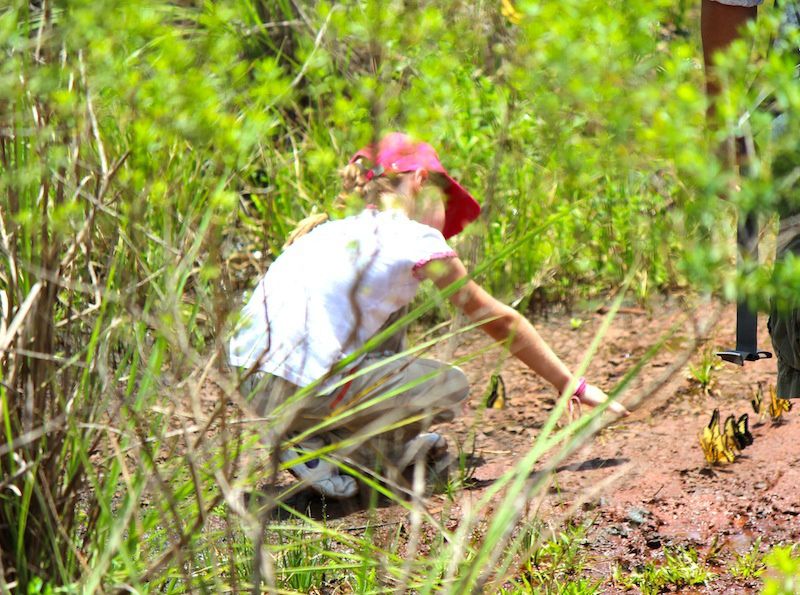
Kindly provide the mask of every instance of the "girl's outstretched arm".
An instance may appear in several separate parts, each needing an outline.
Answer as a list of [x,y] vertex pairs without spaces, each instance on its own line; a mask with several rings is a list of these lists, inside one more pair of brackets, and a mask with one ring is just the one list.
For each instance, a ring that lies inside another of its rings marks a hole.
[[[449,299],[473,322],[487,321],[479,327],[497,341],[506,342],[511,353],[531,369],[554,386],[557,391],[562,392],[573,378],[569,370],[540,335],[529,321],[515,310],[496,299],[471,279]],[[431,279],[441,290],[467,276],[467,270],[459,258],[451,258],[446,260],[436,260],[423,267],[420,272],[426,277]],[[607,397],[600,388],[588,384],[580,399],[583,403],[593,406],[605,401]],[[615,402],[608,407],[617,414],[627,415],[628,411],[624,406]]]

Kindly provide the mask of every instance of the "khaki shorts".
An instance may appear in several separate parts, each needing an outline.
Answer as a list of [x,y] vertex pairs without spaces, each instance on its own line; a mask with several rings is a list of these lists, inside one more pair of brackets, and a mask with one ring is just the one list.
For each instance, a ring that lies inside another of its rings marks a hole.
[[275,417],[269,420],[278,436],[285,436],[312,429],[322,424],[319,433],[333,433],[341,437],[356,438],[356,443],[374,445],[377,437],[394,446],[399,446],[428,428],[431,424],[453,420],[458,415],[469,392],[468,380],[459,368],[428,359],[400,356],[388,358],[381,354],[368,354],[353,371],[362,373],[349,383],[326,394],[305,396],[292,404],[292,396],[300,389],[282,378],[262,373],[254,373],[242,383],[242,393],[250,396],[254,411],[264,417]]

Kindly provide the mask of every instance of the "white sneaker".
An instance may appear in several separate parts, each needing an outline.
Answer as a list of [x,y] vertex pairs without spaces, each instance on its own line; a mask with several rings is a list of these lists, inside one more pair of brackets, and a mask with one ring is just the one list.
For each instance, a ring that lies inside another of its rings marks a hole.
[[404,452],[399,463],[399,468],[404,468],[410,465],[414,461],[420,458],[424,458],[430,461],[436,461],[440,460],[446,456],[448,452],[448,444],[446,439],[437,433],[433,432],[429,432],[420,434],[406,443]]
[[[340,475],[338,467],[329,462],[316,457],[290,467],[289,471],[299,479],[307,484],[313,489],[325,497],[333,499],[345,499],[356,495],[358,491],[358,486],[354,478],[346,475]],[[326,444],[319,438],[311,438],[294,447],[280,451],[279,460],[284,463],[290,463],[308,452],[312,452],[321,448]]]

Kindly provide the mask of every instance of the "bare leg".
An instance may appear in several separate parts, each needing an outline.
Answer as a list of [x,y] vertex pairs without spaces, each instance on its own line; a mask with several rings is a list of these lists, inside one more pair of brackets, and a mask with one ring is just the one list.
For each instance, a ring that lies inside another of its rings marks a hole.
[[757,15],[757,7],[732,6],[709,0],[702,0],[701,13],[701,34],[706,72],[706,89],[711,98],[719,93],[719,84],[714,74],[713,67],[713,58],[715,53],[726,48],[739,37],[741,29],[751,20],[755,19]]

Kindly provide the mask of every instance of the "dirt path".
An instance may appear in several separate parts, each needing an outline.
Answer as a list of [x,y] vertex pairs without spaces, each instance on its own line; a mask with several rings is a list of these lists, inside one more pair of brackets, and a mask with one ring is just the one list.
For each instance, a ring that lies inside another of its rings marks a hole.
[[[557,514],[590,493],[590,500],[573,515],[576,519],[596,518],[587,535],[588,547],[597,555],[596,573],[607,577],[616,564],[631,568],[663,555],[663,548],[692,547],[707,555],[713,546],[717,565],[721,568],[760,538],[762,550],[774,544],[800,541],[800,426],[796,409],[786,415],[786,422],[759,421],[749,405],[758,382],[774,384],[775,362],[770,360],[740,366],[721,364],[711,372],[712,384],[709,394],[700,390],[685,364],[672,374],[660,390],[645,400],[628,418],[603,430],[594,441],[559,465],[554,484],[541,509],[541,515]],[[675,301],[651,305],[651,310],[626,309],[616,317],[586,375],[608,390],[673,324],[681,324],[676,336],[640,373],[622,400],[628,402],[664,376],[683,354],[691,352],[690,366],[717,362],[712,351],[734,346],[735,308],[708,305],[697,310],[707,318],[718,307],[720,316],[696,351],[691,349],[695,333],[692,321],[682,321],[684,309]],[[478,433],[477,450],[484,462],[474,473],[478,480],[494,480],[504,473],[533,440],[554,402],[554,393],[513,359],[501,366],[509,401],[507,409],[485,411],[483,430]],[[722,415],[750,413],[754,443],[732,464],[713,468],[706,464],[697,437],[716,407]],[[579,322],[563,315],[536,322],[537,328],[570,365],[577,365],[604,317],[599,314],[588,314]],[[465,368],[477,387],[485,386],[495,364],[489,355],[482,361],[474,361]],[[716,581],[714,591],[746,590],[753,584],[725,582]],[[463,437],[470,414],[464,420],[441,429]],[[617,474],[622,477],[600,492],[591,494],[592,489]],[[770,348],[765,321],[761,319],[760,346]],[[467,341],[456,353],[467,353],[477,346]],[[469,337],[480,345],[481,337]]]
[[[539,509],[539,516],[557,525],[567,517],[578,522],[594,519],[586,534],[586,548],[594,554],[592,569],[597,578],[608,577],[617,565],[627,570],[664,557],[664,553],[675,548],[695,548],[721,577],[708,587],[690,592],[747,592],[759,584],[730,578],[723,570],[739,554],[747,552],[759,537],[762,551],[777,543],[800,542],[800,404],[779,425],[759,420],[749,403],[758,382],[774,384],[775,360],[751,363],[743,367],[721,363],[711,373],[711,392],[700,391],[681,355],[691,356],[690,365],[719,362],[712,352],[734,345],[735,307],[707,304],[697,310],[705,321],[718,309],[719,317],[697,349],[695,323],[685,317],[685,306],[672,300],[653,303],[648,310],[632,307],[617,314],[585,376],[608,390],[676,323],[679,327],[674,337],[641,371],[624,395],[626,404],[660,380],[662,387],[636,407],[631,416],[602,430],[593,441],[558,465],[553,482]],[[514,359],[502,362],[500,368],[507,390],[508,407],[483,411],[482,423],[476,428],[474,487],[461,493],[453,503],[444,493],[429,497],[429,509],[435,513],[444,510],[455,528],[465,499],[477,502],[488,485],[512,467],[530,447],[555,402],[555,393]],[[697,437],[716,407],[722,415],[750,413],[754,443],[731,464],[713,468],[705,462]],[[578,315],[553,315],[534,324],[570,366],[577,366],[604,318],[599,312]],[[454,444],[464,444],[475,423],[480,396],[498,365],[498,352],[486,353],[462,366],[474,385],[473,396],[463,417],[438,429]],[[456,357],[474,353],[489,342],[480,332],[464,336],[456,350]],[[395,505],[377,509],[378,521],[391,526],[405,521],[405,511]],[[353,526],[365,523],[367,513],[356,505],[339,511],[340,519]],[[765,319],[760,320],[760,346],[770,348]],[[602,592],[614,591],[613,583],[606,582]]]

